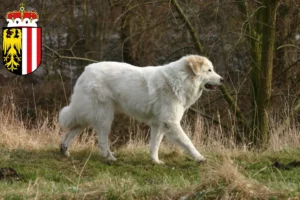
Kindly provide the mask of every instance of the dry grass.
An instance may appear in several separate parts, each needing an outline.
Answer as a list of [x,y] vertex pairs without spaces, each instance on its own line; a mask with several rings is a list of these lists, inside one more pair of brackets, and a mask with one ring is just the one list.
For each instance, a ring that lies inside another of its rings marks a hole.
[[[291,194],[296,198],[300,192],[292,181],[289,185],[288,178],[284,179],[282,173],[272,170],[267,173],[262,172],[278,154],[280,158],[285,156],[280,153],[286,150],[291,150],[288,155],[292,155],[290,159],[297,157],[299,152],[297,149],[300,145],[300,137],[296,122],[292,122],[284,127],[275,120],[272,121],[271,136],[269,148],[263,151],[249,150],[247,144],[236,145],[234,141],[234,126],[231,133],[226,132],[219,126],[206,121],[199,117],[195,120],[195,124],[191,124],[186,116],[183,121],[183,126],[199,150],[208,158],[208,162],[200,166],[193,163],[182,151],[165,141],[160,150],[163,159],[171,163],[166,173],[177,166],[177,172],[178,176],[172,177],[172,172],[161,179],[158,185],[144,185],[143,180],[147,178],[147,173],[152,170],[154,175],[160,176],[165,169],[161,166],[156,167],[151,164],[149,156],[148,146],[145,142],[148,134],[148,129],[142,128],[130,119],[130,134],[128,142],[120,148],[115,148],[117,155],[122,155],[127,158],[120,158],[120,163],[110,168],[103,168],[100,174],[97,170],[99,163],[94,163],[100,157],[96,143],[96,137],[92,137],[89,130],[74,141],[71,152],[77,159],[78,164],[74,164],[75,160],[67,161],[57,155],[58,147],[62,133],[55,118],[44,117],[37,121],[35,125],[28,126],[28,121],[20,118],[17,110],[11,105],[0,110],[0,148],[8,153],[1,156],[9,164],[15,162],[11,159],[17,151],[24,151],[20,155],[26,155],[30,152],[41,152],[40,156],[49,156],[49,160],[59,160],[57,166],[61,162],[71,162],[69,166],[73,166],[75,173],[66,175],[63,181],[51,182],[42,175],[32,175],[24,185],[17,183],[13,190],[7,190],[3,193],[8,197],[34,198],[38,199],[42,198],[57,199],[63,198],[84,199],[149,199],[156,198],[163,199],[168,198],[195,199],[199,198],[210,199],[268,199],[273,197],[286,198],[286,194]],[[186,165],[200,173],[198,181],[193,176],[184,177]],[[87,170],[95,171],[97,175],[85,179],[81,172],[89,174]],[[122,168],[131,175],[122,175]],[[55,170],[51,176],[56,177],[61,175],[56,175]],[[119,174],[115,174],[114,170],[121,170]],[[192,135],[192,126],[196,129]],[[280,186],[285,182],[285,187]],[[262,162],[264,166],[259,168]],[[137,166],[136,170],[131,166]],[[146,176],[142,180],[140,176]],[[252,166],[247,169],[247,165]]]
[[[200,185],[196,188],[190,193],[185,196],[185,199],[190,199],[196,196],[202,196],[206,199],[213,199],[215,196],[215,192],[219,193],[219,198],[222,199],[268,199],[274,196],[280,196],[282,192],[277,192],[268,188],[264,185],[253,179],[246,177],[241,171],[246,172],[241,168],[235,164],[231,157],[227,153],[226,155],[222,155],[221,159],[217,161],[209,161],[205,167],[204,171],[206,172],[205,176],[200,179]],[[222,191],[218,191],[219,188]]]

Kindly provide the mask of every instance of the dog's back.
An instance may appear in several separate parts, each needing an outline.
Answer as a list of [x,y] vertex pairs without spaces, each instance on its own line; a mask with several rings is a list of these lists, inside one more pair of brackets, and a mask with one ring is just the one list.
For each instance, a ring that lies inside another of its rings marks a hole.
[[149,86],[149,78],[156,73],[155,67],[140,68],[125,63],[111,62],[99,62],[101,63],[92,64],[86,67],[84,71],[78,79],[75,85],[73,94],[72,95],[70,105],[63,108],[60,113],[59,119],[60,123],[63,128],[71,128],[77,125],[75,124],[82,125],[89,124],[95,115],[93,113],[98,112],[99,106],[109,106],[113,108],[115,112],[121,112],[145,122],[151,113],[151,102],[157,100],[149,97],[155,90],[151,90],[151,83]]

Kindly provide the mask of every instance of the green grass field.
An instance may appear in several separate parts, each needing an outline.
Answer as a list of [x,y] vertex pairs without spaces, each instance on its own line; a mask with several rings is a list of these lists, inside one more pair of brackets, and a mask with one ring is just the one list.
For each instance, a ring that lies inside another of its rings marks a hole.
[[[85,132],[74,140],[70,151],[71,156],[67,158],[61,155],[58,148],[62,133],[56,121],[42,120],[37,126],[30,129],[21,121],[16,118],[14,113],[0,113],[0,199],[109,199],[205,199],[300,199],[300,166],[277,168],[272,165],[277,161],[284,165],[294,161],[300,162],[299,133],[297,127],[292,127],[285,131],[278,131],[279,129],[273,126],[269,147],[265,151],[251,150],[245,145],[237,146],[232,139],[223,137],[222,131],[210,128],[208,133],[203,133],[204,127],[199,126],[191,138],[196,147],[208,160],[203,163],[197,163],[188,157],[185,153],[164,140],[161,146],[159,156],[166,165],[156,165],[151,162],[145,131],[136,129],[134,133],[136,137],[131,139],[122,146],[112,145],[117,158],[117,162],[108,162],[103,159],[96,144],[96,137],[89,132]],[[19,173],[19,178],[8,175],[4,177],[1,172],[9,167]],[[189,127],[184,125],[188,133]]]
[[21,176],[20,180],[10,178],[0,181],[0,196],[4,199],[181,199],[244,199],[277,199],[300,198],[300,166],[288,169],[277,169],[271,165],[276,161],[286,163],[300,159],[300,150],[256,153],[248,151],[243,152],[226,150],[222,152],[204,152],[209,161],[201,164],[196,163],[184,154],[176,150],[164,151],[160,157],[167,163],[163,165],[153,165],[146,147],[138,144],[137,148],[123,149],[116,151],[117,161],[112,163],[107,162],[101,158],[100,153],[96,147],[87,147],[81,150],[72,149],[70,158],[63,157],[59,153],[58,148],[48,147],[44,149],[27,150],[21,149],[11,151],[2,146],[0,153],[0,167],[12,167]]

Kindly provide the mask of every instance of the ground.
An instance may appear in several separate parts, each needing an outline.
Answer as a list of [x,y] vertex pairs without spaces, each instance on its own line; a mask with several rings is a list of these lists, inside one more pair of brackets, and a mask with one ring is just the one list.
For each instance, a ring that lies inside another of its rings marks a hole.
[[272,166],[275,161],[286,163],[300,159],[300,149],[277,151],[258,152],[231,150],[212,152],[208,151],[204,152],[208,159],[207,163],[198,164],[183,153],[173,148],[161,152],[161,157],[167,164],[159,165],[152,164],[146,145],[132,145],[128,148],[119,149],[116,154],[118,161],[114,162],[106,162],[101,158],[99,150],[95,147],[88,146],[82,149],[71,151],[71,157],[67,158],[60,155],[58,149],[54,145],[39,149],[17,149],[11,150],[2,145],[0,153],[0,168],[11,167],[19,174],[20,178],[8,178],[0,180],[0,197],[6,199],[127,199],[214,199],[219,198],[244,199],[287,199],[291,197],[295,199],[300,198],[300,166],[289,169],[278,169]]
[[[269,147],[263,150],[251,149],[245,144],[238,145],[229,137],[224,137],[223,131],[211,127],[207,132],[203,123],[196,128],[194,134],[190,134],[190,127],[185,123],[184,128],[191,138],[197,149],[206,157],[207,161],[199,164],[193,160],[182,151],[164,140],[160,148],[160,159],[165,161],[165,165],[156,165],[151,162],[148,143],[147,130],[135,128],[134,124],[128,125],[133,136],[121,146],[112,138],[112,148],[118,160],[114,162],[107,162],[101,157],[101,153],[96,144],[97,138],[94,133],[88,130],[75,139],[70,149],[71,157],[65,157],[60,154],[59,147],[61,137],[64,131],[60,129],[56,118],[42,120],[32,127],[17,118],[17,114],[10,111],[4,112],[0,110],[0,199],[87,199],[205,199],[300,199],[300,166],[296,165],[292,167],[288,163],[300,161],[300,139],[298,127],[290,127],[286,132],[274,125],[271,134]],[[276,161],[282,166],[290,166],[277,168],[273,166]]]

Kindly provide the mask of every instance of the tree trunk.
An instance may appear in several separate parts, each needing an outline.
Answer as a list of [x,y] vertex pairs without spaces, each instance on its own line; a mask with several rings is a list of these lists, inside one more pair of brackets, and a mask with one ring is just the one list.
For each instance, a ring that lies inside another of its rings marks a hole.
[[135,60],[133,56],[133,51],[132,42],[131,35],[132,37],[131,22],[131,13],[128,11],[126,11],[127,7],[127,5],[123,5],[122,8],[123,12],[126,12],[122,18],[121,23],[121,31],[120,29],[121,35],[121,41],[123,42],[122,51],[122,58],[123,62],[129,63],[135,65]]
[[257,94],[256,99],[258,118],[258,126],[254,133],[255,133],[257,140],[258,141],[254,141],[261,146],[263,146],[267,144],[269,140],[269,121],[268,116],[269,104],[271,95],[272,83],[273,60],[274,50],[275,35],[276,13],[277,7],[279,0],[264,0],[263,3],[265,7],[262,14],[262,24],[263,28],[262,30],[261,62],[261,66],[260,64],[261,69],[258,73],[259,82]]
[[249,138],[251,142],[257,143],[257,136],[256,132],[260,123],[260,120],[258,114],[258,106],[257,101],[259,94],[260,80],[263,75],[262,74],[261,58],[262,52],[262,33],[263,35],[262,29],[262,25],[261,18],[264,13],[262,12],[265,10],[258,10],[256,14],[256,22],[251,24],[248,28],[248,33],[250,42],[250,54],[252,59],[251,66],[252,66],[251,73],[251,82],[252,104],[253,108],[252,112],[251,129],[252,129],[249,133]]

